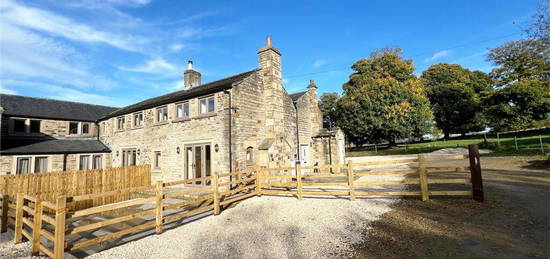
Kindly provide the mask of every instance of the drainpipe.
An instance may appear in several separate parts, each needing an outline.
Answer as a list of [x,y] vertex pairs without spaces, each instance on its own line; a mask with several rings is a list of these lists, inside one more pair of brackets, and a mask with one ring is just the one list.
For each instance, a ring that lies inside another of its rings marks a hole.
[[[332,165],[332,159],[331,144],[331,136],[329,136],[328,139],[329,155],[329,165]],[[333,172],[332,167],[331,166],[330,171],[332,174]]]
[[299,132],[299,123],[298,110],[296,101],[294,102],[293,102],[296,112],[296,129],[297,147],[297,159],[299,162],[300,158],[300,149]]
[[65,153],[63,155],[63,171],[66,171],[67,169],[67,155],[69,154]]
[[[228,132],[229,147],[228,145],[229,153],[229,170],[231,174],[233,172],[232,167],[232,108],[233,110],[232,103],[232,98],[231,91],[227,90],[224,90],[224,94],[228,94],[229,100],[229,110],[228,108],[229,113],[228,120],[229,120],[228,124],[229,134]],[[230,175],[230,181],[233,181],[233,177],[234,176]]]

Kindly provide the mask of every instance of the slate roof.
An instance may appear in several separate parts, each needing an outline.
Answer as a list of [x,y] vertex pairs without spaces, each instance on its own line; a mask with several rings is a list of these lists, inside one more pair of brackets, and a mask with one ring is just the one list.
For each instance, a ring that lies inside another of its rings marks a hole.
[[148,99],[138,103],[123,108],[109,114],[101,119],[105,119],[122,115],[146,109],[149,109],[158,106],[174,102],[192,98],[217,92],[231,88],[234,83],[242,80],[259,70],[258,68],[253,70],[249,71],[232,76],[195,87],[187,90],[182,90],[161,96]]
[[22,96],[2,94],[0,94],[0,105],[4,110],[3,115],[12,116],[17,116],[34,118],[67,120],[84,121],[88,121],[93,122],[119,108],[88,104],[49,99]]
[[315,136],[312,137],[314,138],[331,137],[336,136],[337,131],[332,129],[329,129],[323,128],[319,130]]
[[289,95],[291,99],[295,102],[301,97],[305,94],[307,93],[307,91],[303,91],[303,92],[294,93]]
[[58,154],[89,153],[98,153],[111,152],[110,149],[97,139],[87,138],[86,139],[82,138],[77,139],[75,138],[68,139],[45,138],[3,137],[5,138],[0,139],[0,155],[21,155],[44,154]]
[[259,145],[258,149],[261,150],[267,150],[272,146],[275,141],[275,138],[267,138],[262,141],[263,142]]

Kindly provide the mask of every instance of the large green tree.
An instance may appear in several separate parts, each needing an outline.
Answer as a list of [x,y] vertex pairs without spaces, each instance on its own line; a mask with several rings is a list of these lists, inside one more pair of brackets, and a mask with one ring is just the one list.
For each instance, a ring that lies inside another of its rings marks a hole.
[[512,41],[490,50],[487,58],[497,67],[490,73],[498,83],[495,91],[484,99],[485,110],[491,127],[496,131],[515,130],[535,126],[547,125],[550,117],[550,19],[549,0],[541,2],[531,27],[527,31],[527,39]]
[[373,143],[386,140],[391,144],[395,144],[396,140],[405,138],[420,137],[431,129],[431,123],[433,118],[423,86],[419,79],[413,74],[414,68],[411,60],[404,59],[399,48],[393,49],[383,49],[372,53],[369,58],[359,60],[351,67],[355,72],[350,75],[348,82],[343,85],[344,93],[337,103],[338,116],[337,121],[339,127],[343,130],[350,141],[356,144]]
[[338,117],[338,113],[337,109],[336,104],[340,96],[336,93],[323,93],[325,94],[321,95],[319,103],[319,107],[322,113],[323,119],[323,127],[326,128],[332,128],[336,127],[336,118]]
[[442,130],[446,139],[451,134],[465,134],[469,132],[484,130],[485,126],[485,121],[483,117],[482,106],[480,95],[486,94],[491,88],[492,80],[487,74],[479,71],[472,72],[456,64],[439,63],[431,66],[422,74],[421,78],[425,86],[428,95],[438,128]]

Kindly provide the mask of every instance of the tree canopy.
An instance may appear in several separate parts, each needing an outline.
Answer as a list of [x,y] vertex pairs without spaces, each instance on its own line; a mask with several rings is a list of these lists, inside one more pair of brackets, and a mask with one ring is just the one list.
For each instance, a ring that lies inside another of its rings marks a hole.
[[337,109],[336,104],[340,96],[336,93],[323,93],[325,94],[321,95],[319,103],[319,107],[323,115],[323,127],[326,128],[332,128],[336,127],[336,118],[338,117],[338,113]]
[[427,94],[431,104],[437,126],[442,130],[446,138],[451,134],[464,134],[474,131],[480,131],[485,128],[485,124],[483,116],[480,95],[486,94],[491,88],[491,78],[483,72],[477,71],[473,72],[456,64],[451,64],[441,63],[433,65],[423,72],[421,78],[426,88]]
[[420,137],[430,130],[433,117],[430,108],[423,86],[418,78],[413,74],[414,68],[411,60],[407,60],[402,57],[400,48],[394,49],[383,49],[372,53],[369,58],[359,60],[351,68],[355,71],[350,77],[348,82],[343,85],[344,93],[337,103],[338,117],[337,122],[352,143],[363,144],[369,142],[379,142],[384,139],[393,144],[397,139],[415,137]]

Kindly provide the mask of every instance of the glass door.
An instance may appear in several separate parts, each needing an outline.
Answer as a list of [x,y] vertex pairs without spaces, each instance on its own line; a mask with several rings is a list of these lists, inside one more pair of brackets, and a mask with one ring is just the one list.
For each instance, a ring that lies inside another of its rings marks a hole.
[[[185,161],[186,179],[190,179],[206,177],[211,175],[211,144],[194,144],[190,145],[185,145]],[[210,181],[197,181],[192,184],[199,185],[205,185],[210,184]]]

